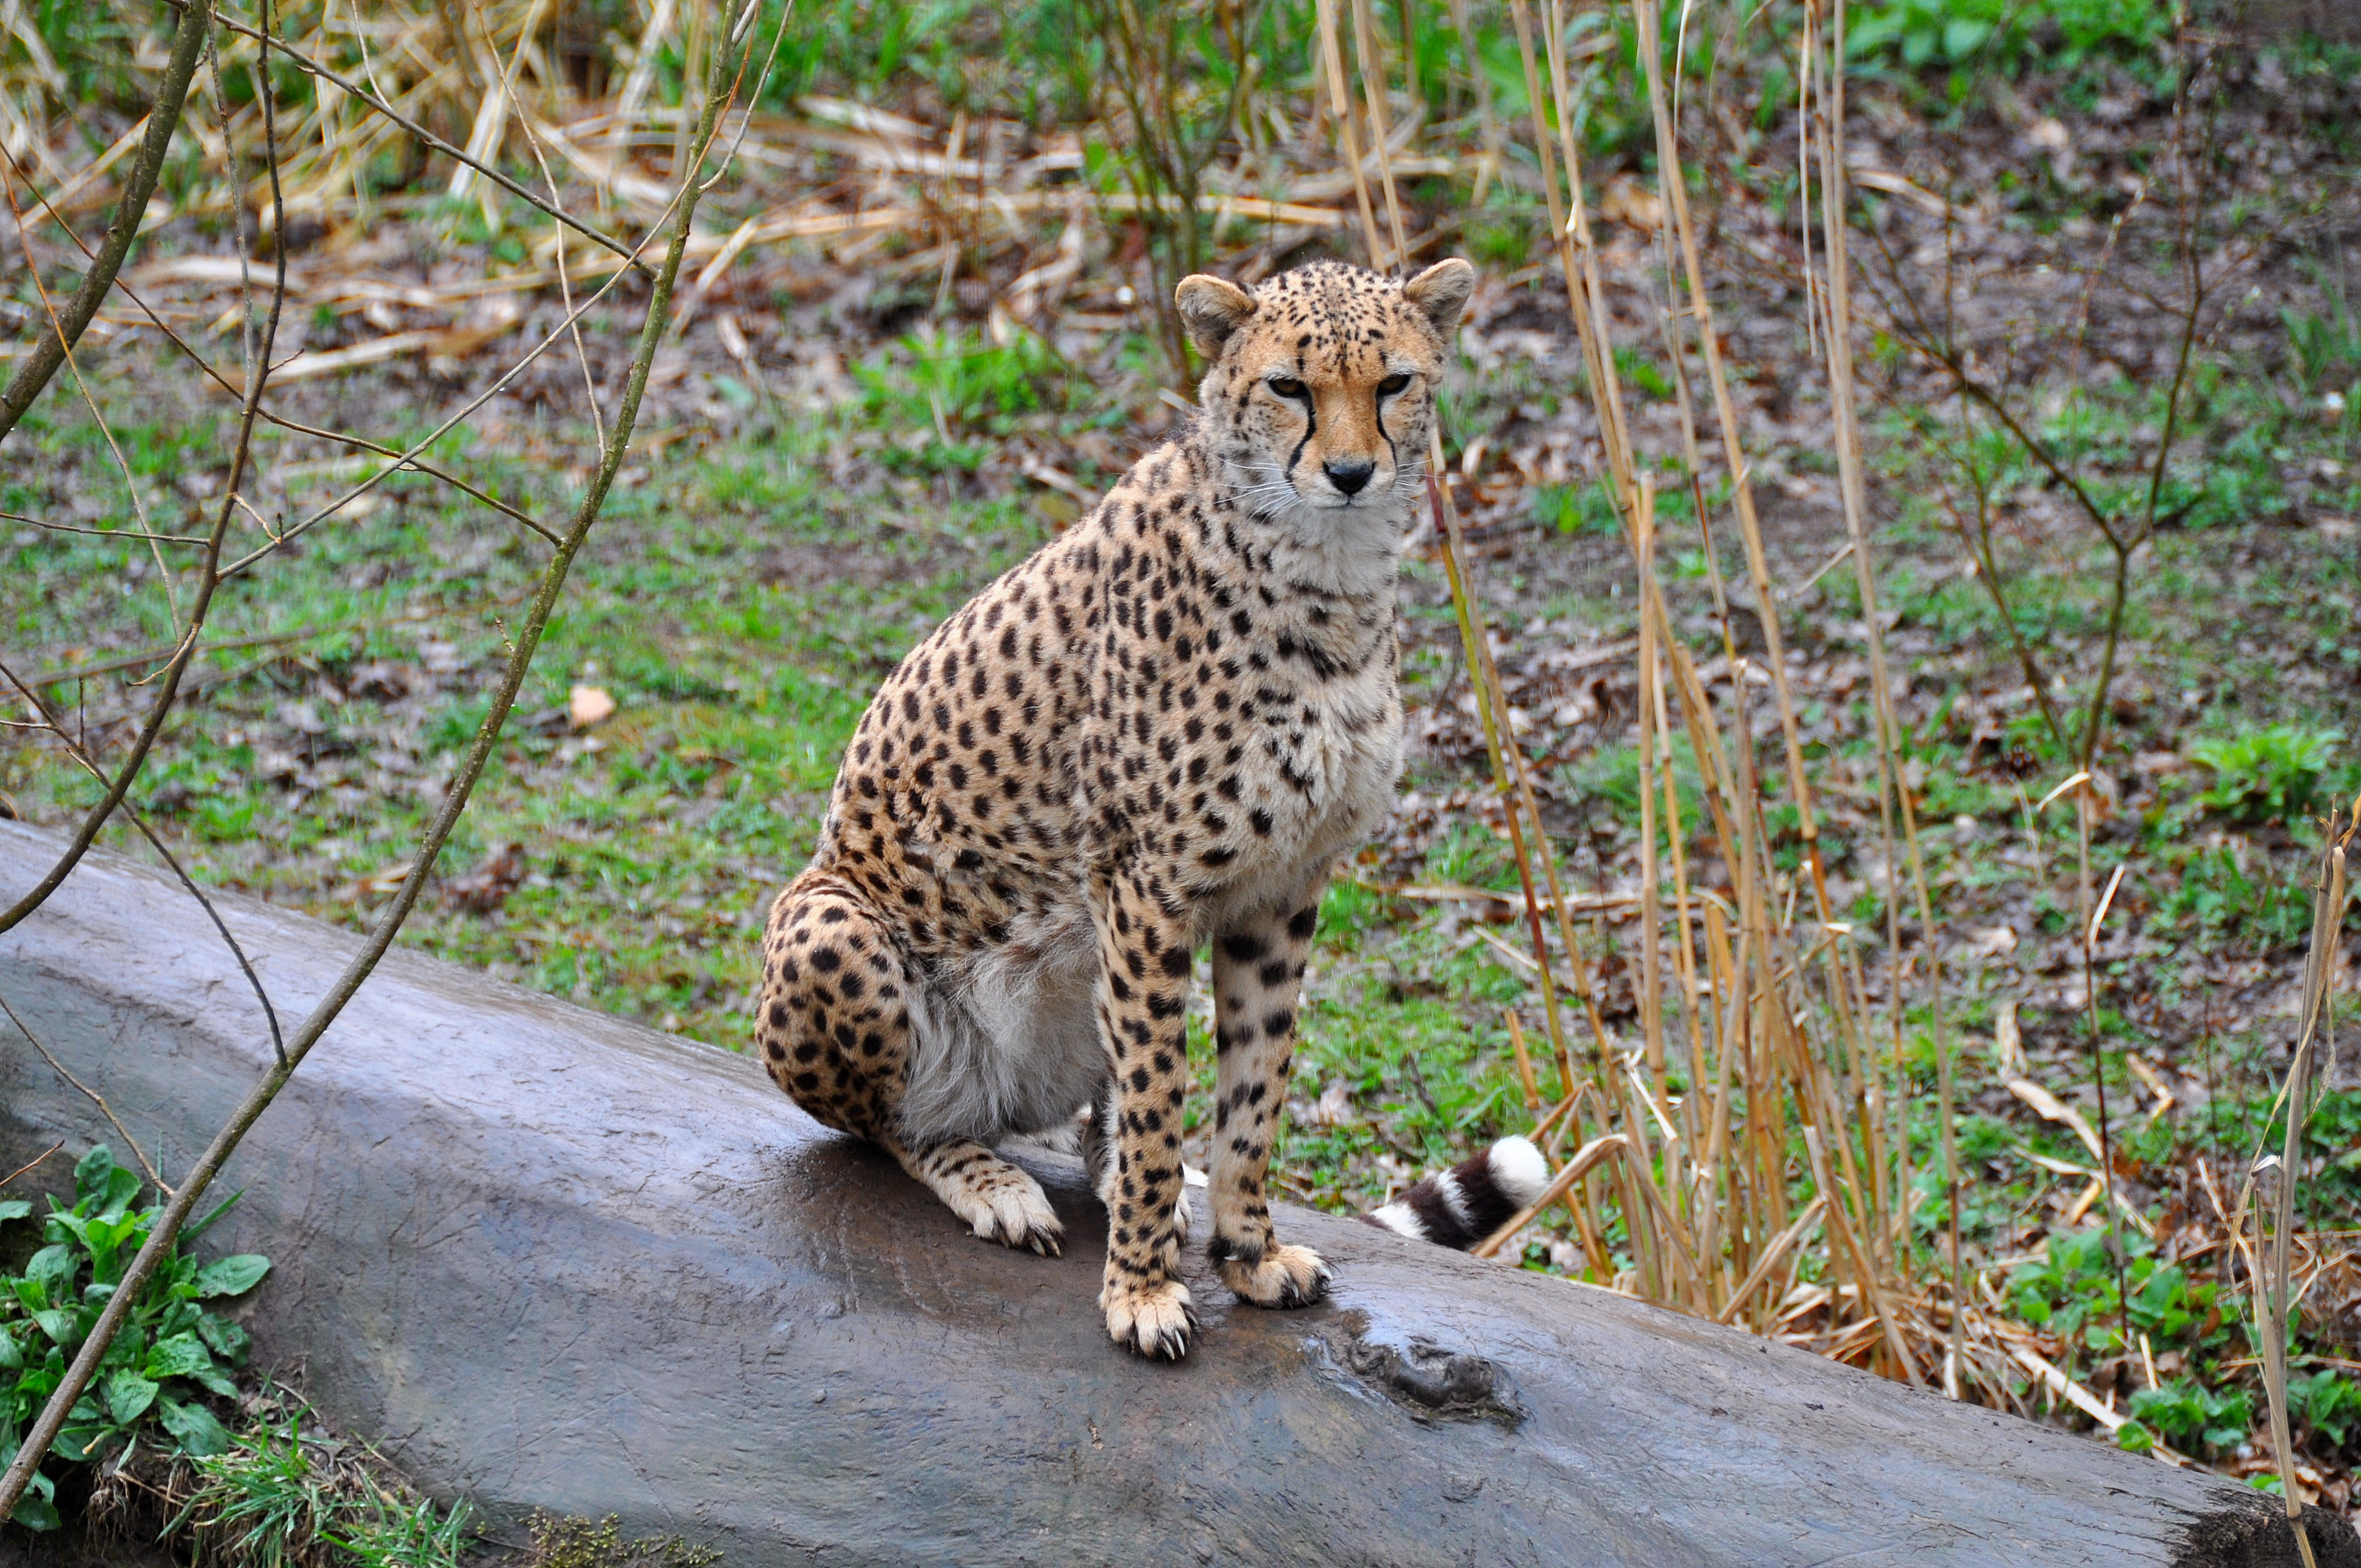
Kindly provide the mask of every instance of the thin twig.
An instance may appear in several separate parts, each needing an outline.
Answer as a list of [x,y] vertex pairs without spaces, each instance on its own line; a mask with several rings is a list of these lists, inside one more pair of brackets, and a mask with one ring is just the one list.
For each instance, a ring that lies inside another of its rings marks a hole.
[[0,1186],[5,1186],[31,1171],[60,1150],[65,1146],[64,1141],[60,1140],[38,1156],[4,1178],[0,1178]]
[[156,543],[203,545],[207,542],[203,536],[169,535],[131,529],[104,529],[53,522],[12,512],[0,511],[0,521],[17,522],[48,532],[63,532],[117,539],[138,539]]
[[[121,808],[203,910],[229,949],[261,1005],[272,1036],[274,1052],[283,1065],[285,1058],[284,1043],[275,1007],[244,951],[211,901],[157,835],[136,807],[126,798]],[[66,731],[32,686],[28,686],[5,662],[0,662],[0,677],[5,677],[37,711],[51,732],[66,745],[74,761],[104,785],[109,781],[82,744]]]
[[0,1010],[43,1059],[75,1090],[93,1103],[126,1143],[151,1182],[170,1197],[171,1191],[132,1135],[117,1116],[104,1098],[81,1081],[52,1055],[14,1010],[4,996],[0,996]]

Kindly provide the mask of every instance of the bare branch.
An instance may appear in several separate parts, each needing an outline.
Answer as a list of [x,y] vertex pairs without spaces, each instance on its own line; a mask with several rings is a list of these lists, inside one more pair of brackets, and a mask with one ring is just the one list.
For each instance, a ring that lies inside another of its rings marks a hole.
[[0,1178],[0,1186],[4,1186],[34,1169],[65,1146],[61,1139],[40,1155],[4,1178]]
[[104,529],[54,522],[11,512],[0,511],[0,521],[15,521],[45,531],[121,539],[137,539],[155,543],[178,543],[202,546],[208,542],[202,536],[171,535],[131,529]]
[[4,996],[0,996],[0,1014],[4,1014],[35,1050],[67,1083],[94,1104],[127,1146],[150,1181],[169,1197],[172,1190],[163,1180],[136,1139],[116,1115],[104,1098],[81,1081],[53,1056],[13,1009]]
[[[161,674],[161,683],[128,756],[98,804],[88,812],[64,851],[38,883],[0,914],[0,935],[13,928],[40,906],[78,864],[134,783],[172,709],[215,593],[224,578],[219,561],[234,510],[233,501],[244,477],[257,411],[268,375],[268,355],[275,337],[286,297],[286,258],[283,246],[279,252],[272,299],[259,354],[254,356],[237,437],[223,499],[207,540],[196,598],[173,658]],[[258,77],[267,116],[273,96],[266,71]],[[275,137],[269,150],[276,165]]]

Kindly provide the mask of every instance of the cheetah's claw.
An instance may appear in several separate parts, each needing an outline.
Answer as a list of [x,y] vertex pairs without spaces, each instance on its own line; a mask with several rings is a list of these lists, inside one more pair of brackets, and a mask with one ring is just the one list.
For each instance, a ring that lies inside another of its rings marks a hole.
[[1100,1299],[1112,1341],[1141,1356],[1177,1362],[1185,1357],[1200,1321],[1187,1286],[1176,1279],[1168,1279],[1153,1285],[1116,1284],[1110,1280]]
[[980,1238],[995,1241],[1010,1247],[1029,1250],[1038,1255],[1053,1257],[1062,1255],[1063,1226],[1037,1189],[1030,1192],[1018,1190],[995,1195],[990,1206],[972,1217],[973,1233]]
[[1243,1255],[1216,1258],[1216,1268],[1224,1284],[1245,1300],[1258,1307],[1284,1310],[1314,1304],[1326,1298],[1334,1273],[1310,1247],[1276,1244],[1264,1251],[1257,1261],[1249,1263]]

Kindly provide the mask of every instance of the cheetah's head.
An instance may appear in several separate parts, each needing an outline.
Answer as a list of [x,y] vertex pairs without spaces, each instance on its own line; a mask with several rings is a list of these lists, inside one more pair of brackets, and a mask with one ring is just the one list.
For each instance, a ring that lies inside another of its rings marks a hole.
[[1259,516],[1284,520],[1296,530],[1365,532],[1360,524],[1399,525],[1424,472],[1433,411],[1451,341],[1476,277],[1469,264],[1455,258],[1401,281],[1336,262],[1320,262],[1278,276],[1249,291],[1208,275],[1191,275],[1178,285],[1175,301],[1192,339],[1211,366],[1200,388],[1201,429],[1210,448],[1241,478],[1247,506]]

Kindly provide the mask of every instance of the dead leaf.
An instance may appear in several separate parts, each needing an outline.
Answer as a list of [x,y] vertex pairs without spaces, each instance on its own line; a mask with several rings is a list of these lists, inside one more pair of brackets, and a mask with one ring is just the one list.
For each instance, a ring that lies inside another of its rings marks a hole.
[[449,905],[469,914],[488,915],[498,910],[522,882],[525,874],[524,846],[512,841],[488,856],[474,871],[447,882],[445,890]]
[[1599,213],[1603,221],[1622,223],[1652,235],[1664,223],[1664,205],[1660,198],[1630,179],[1619,178],[1610,181],[1601,200]]
[[[1949,209],[1944,201],[1903,176],[1884,170],[1857,169],[1848,170],[1848,178],[1856,185],[1898,198],[1928,215],[1941,218]],[[1972,562],[1970,567],[1971,576],[1973,569]]]
[[2033,1109],[2045,1119],[2066,1125],[2076,1134],[2095,1158],[2104,1160],[2100,1136],[2079,1111],[2059,1101],[2044,1088],[2028,1078],[2011,1078],[2006,1084],[2010,1092]]
[[568,722],[577,732],[588,729],[612,717],[617,708],[616,700],[603,687],[577,685],[571,688],[567,710]]
[[1997,1065],[2004,1077],[2021,1076],[2027,1070],[2023,1054],[2016,1000],[2012,997],[2001,1002],[1995,1019],[1994,1049]]
[[1360,1119],[1353,1105],[1350,1087],[1343,1077],[1330,1080],[1311,1111],[1308,1119],[1314,1125],[1331,1127],[1353,1124]]

